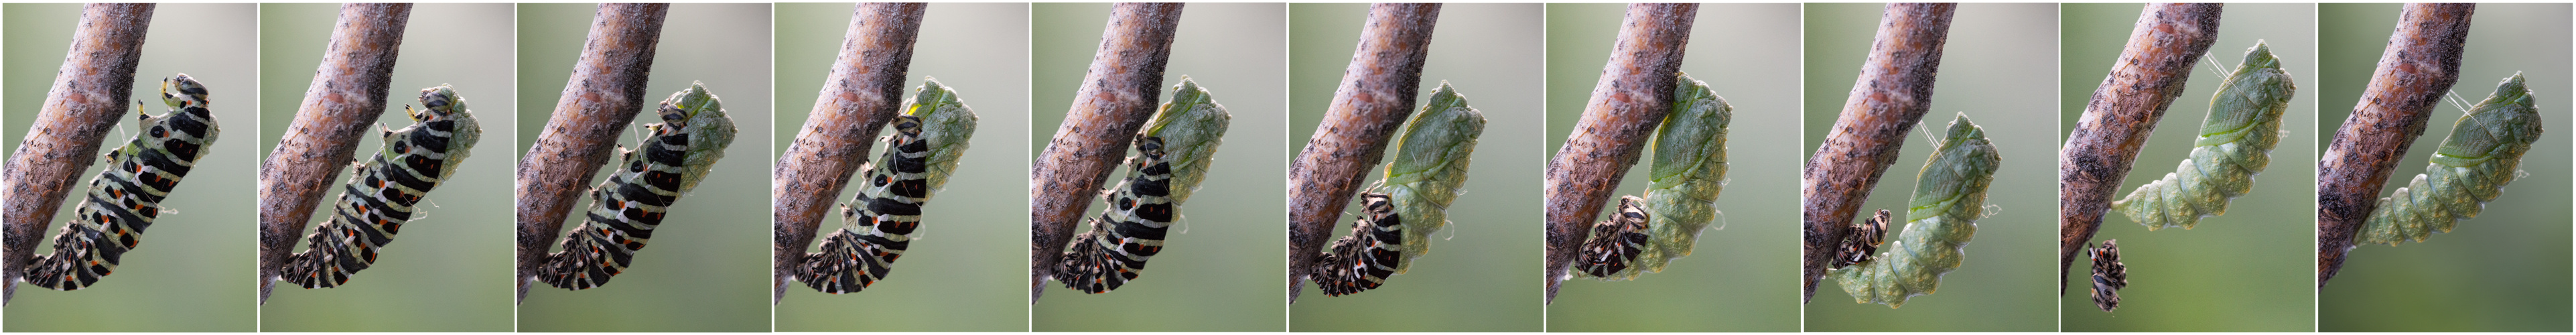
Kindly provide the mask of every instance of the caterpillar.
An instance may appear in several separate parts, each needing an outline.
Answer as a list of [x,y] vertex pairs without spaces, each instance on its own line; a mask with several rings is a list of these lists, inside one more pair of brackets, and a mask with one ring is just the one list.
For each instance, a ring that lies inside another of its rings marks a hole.
[[169,111],[157,116],[148,114],[137,103],[138,127],[142,132],[119,148],[106,154],[107,168],[89,182],[85,198],[76,208],[74,216],[54,239],[53,250],[50,255],[36,255],[30,260],[28,273],[19,279],[45,288],[68,291],[90,287],[101,277],[111,274],[126,253],[139,245],[139,235],[152,225],[162,211],[159,203],[184,179],[218,137],[220,130],[209,109],[208,90],[199,82],[184,73],[162,80],[161,96]]
[[2115,245],[2116,239],[2105,240],[2097,249],[2088,245],[2087,250],[2092,262],[2091,277],[2093,284],[2091,296],[2097,307],[2106,312],[2110,312],[2116,309],[2120,300],[2116,290],[2123,289],[2127,285],[2125,267],[2119,260],[2119,251]]
[[[1648,190],[1638,205],[1647,215],[1634,236],[1593,234],[1592,239],[1638,239],[1636,248],[1610,258],[1592,252],[1611,250],[1587,248],[1582,259],[1619,263],[1605,272],[1583,271],[1579,273],[1607,281],[1628,280],[1647,272],[1660,272],[1672,260],[1689,255],[1699,235],[1716,217],[1714,202],[1722,190],[1727,169],[1725,141],[1731,119],[1731,105],[1708,88],[1706,83],[1685,74],[1679,74],[1673,109],[1659,127],[1649,147],[1653,154]],[[1632,197],[1626,197],[1620,207],[1624,210]]]
[[820,292],[838,294],[860,291],[885,277],[891,264],[903,255],[919,228],[921,209],[955,168],[973,133],[977,118],[952,90],[929,78],[917,91],[906,112],[888,125],[895,131],[883,139],[886,149],[881,158],[864,167],[861,190],[850,203],[840,206],[845,227],[825,237],[819,252],[809,254],[795,278]]
[[1138,154],[1127,159],[1130,170],[1125,179],[1103,195],[1109,207],[1090,221],[1091,230],[1075,236],[1071,248],[1059,255],[1059,264],[1052,277],[1070,289],[1095,294],[1112,291],[1137,278],[1147,261],[1162,251],[1169,226],[1179,217],[1179,208],[1197,189],[1213,159],[1214,154],[1230,124],[1230,115],[1222,105],[1214,102],[1209,92],[1184,75],[1177,85],[1171,101],[1164,104],[1132,143]]
[[721,106],[720,99],[695,82],[689,88],[675,93],[661,103],[655,111],[662,122],[646,125],[644,132],[650,136],[641,143],[642,151],[620,148],[621,161],[618,169],[592,190],[593,204],[587,212],[585,223],[576,227],[559,242],[561,251],[549,254],[534,279],[558,288],[578,290],[601,286],[630,267],[635,252],[645,246],[674,202],[701,181],[733,140],[736,128]]
[[370,161],[356,165],[330,220],[307,237],[308,245],[305,251],[289,257],[284,271],[274,280],[284,280],[306,289],[337,287],[376,262],[379,251],[393,240],[404,224],[418,213],[416,206],[426,194],[453,175],[479,139],[479,125],[461,97],[448,84],[422,90],[418,99],[424,109],[415,110],[406,105],[404,112],[415,124],[399,129],[382,131],[383,147]]
[[2203,217],[2224,215],[2229,200],[2251,192],[2255,177],[2269,164],[2268,152],[2275,148],[2281,137],[2281,118],[2296,91],[2295,84],[2266,45],[2259,41],[2244,54],[2243,62],[2225,80],[2212,99],[2211,107],[2188,158],[2179,164],[2176,171],[2138,188],[2124,198],[2112,203],[2113,207],[2150,230],[2177,227],[2190,229]]
[[2000,156],[1981,130],[1962,113],[1952,123],[1931,157],[1917,177],[1917,183],[1906,214],[1907,224],[1883,252],[1869,260],[1833,270],[1829,274],[1856,302],[1885,304],[1893,308],[1900,307],[1909,297],[1932,293],[1937,287],[1941,276],[1959,267],[1964,259],[1964,248],[1976,231],[1974,221],[1982,216],[1986,191],[2000,162]]
[[1430,96],[1421,113],[1411,119],[1394,145],[1393,159],[1377,186],[1360,194],[1362,214],[1354,223],[1351,233],[1335,241],[1327,251],[1315,255],[1310,266],[1311,279],[1329,296],[1352,294],[1379,287],[1390,276],[1406,272],[1414,260],[1428,253],[1432,234],[1448,225],[1445,209],[1455,200],[1467,178],[1473,150],[1486,125],[1486,118],[1445,80]]
[[2381,199],[2377,208],[2366,220],[2359,238],[2361,242],[2394,245],[2407,241],[2421,242],[2432,234],[2451,230],[2459,220],[2473,218],[2483,209],[2483,205],[2501,195],[2502,188],[2512,180],[2521,157],[2542,134],[2542,121],[2522,76],[2518,73],[2503,81],[2490,96],[2470,108],[2435,153],[2424,173],[2414,177],[2407,187],[2397,189],[2390,197]]
[[1388,277],[1394,275],[1401,264],[1408,260],[1398,246],[1406,241],[1404,227],[1389,194],[1370,192],[1362,194],[1363,214],[1355,223],[1351,233],[1336,240],[1329,252],[1321,255],[1313,266],[1314,280],[1322,291],[1329,296],[1352,294],[1380,287]]

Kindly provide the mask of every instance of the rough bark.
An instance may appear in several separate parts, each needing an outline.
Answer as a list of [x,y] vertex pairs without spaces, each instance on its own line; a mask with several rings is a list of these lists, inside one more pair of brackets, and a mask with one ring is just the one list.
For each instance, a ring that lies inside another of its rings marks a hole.
[[898,112],[914,44],[926,5],[921,3],[862,3],[857,5],[838,57],[826,79],[812,111],[798,135],[773,168],[774,246],[773,304],[782,298],[797,265],[801,264],[818,225],[858,167],[864,164],[873,142],[871,138]]
[[553,242],[559,237],[562,222],[586,189],[582,187],[607,160],[620,134],[649,100],[644,90],[669,4],[601,4],[596,13],[582,51],[550,117],[534,144],[516,167],[517,248],[516,252],[519,298],[523,299],[529,284]]
[[2376,209],[2378,194],[2415,138],[2423,134],[2431,111],[2456,82],[2475,4],[2409,3],[2402,9],[2399,23],[2353,113],[2341,125],[2318,163],[2318,286],[2322,286],[2337,273],[2369,213]]
[[18,147],[0,170],[0,190],[7,197],[0,218],[5,218],[5,268],[0,266],[0,282],[5,282],[5,288],[0,288],[0,304],[14,296],[14,288],[68,192],[77,185],[76,178],[98,159],[102,141],[126,113],[136,68],[154,10],[154,4],[86,4],[68,52],[31,127]]
[[362,138],[375,130],[376,121],[386,107],[391,75],[412,5],[407,3],[355,3],[343,5],[323,59],[281,141],[263,163],[259,177],[259,267],[260,301],[264,303],[310,217],[341,171],[347,169]]
[[1115,3],[1094,59],[1089,66],[1069,112],[1044,151],[1037,158],[1031,174],[1031,302],[1038,300],[1061,252],[1077,228],[1076,223],[1106,179],[1123,158],[1135,133],[1153,114],[1160,96],[1160,87],[1183,5],[1178,3]]
[[1894,163],[1908,133],[1930,107],[1937,72],[1955,4],[1896,3],[1887,5],[1863,68],[1839,116],[1822,144],[1802,171],[1803,271],[1805,300],[1811,298],[1837,243],[1847,232],[1846,227],[1886,169]]
[[1372,4],[1351,60],[1318,127],[1289,169],[1289,234],[1288,297],[1292,304],[1300,294],[1312,261],[1332,235],[1331,231],[1365,174],[1379,164],[1388,141],[1414,110],[1423,65],[1441,7],[1438,3]]
[[2214,3],[2162,3],[2145,6],[2121,55],[2092,97],[2060,152],[2060,294],[2064,293],[2066,268],[2096,232],[2132,163],[2171,103],[2184,91],[2188,77],[2218,36],[2222,5]]
[[1575,128],[1545,169],[1546,277],[1546,301],[1551,303],[1590,230],[1595,218],[1616,187],[1642,154],[1647,139],[1664,120],[1672,104],[1679,71],[1697,10],[1697,4],[1631,4],[1628,8],[1611,54]]

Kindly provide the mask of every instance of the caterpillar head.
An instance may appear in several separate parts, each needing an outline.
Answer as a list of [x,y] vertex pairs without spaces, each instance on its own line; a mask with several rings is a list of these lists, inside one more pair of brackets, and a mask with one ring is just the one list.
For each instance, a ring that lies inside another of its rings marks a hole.
[[1364,213],[1393,213],[1395,209],[1390,197],[1387,193],[1369,192],[1361,194]]
[[162,99],[167,105],[183,110],[191,108],[205,108],[209,103],[207,89],[199,82],[186,74],[182,73],[163,80],[161,90]]
[[689,88],[675,93],[661,102],[660,106],[656,111],[658,115],[665,123],[674,124],[683,124],[688,119],[703,111],[721,109],[719,99],[704,88],[702,82],[693,82]]
[[451,85],[443,85],[422,90],[418,99],[422,106],[423,110],[414,110],[406,106],[406,114],[415,121],[425,122],[449,117],[465,109],[465,103],[454,91]]
[[1139,136],[1135,141],[1134,145],[1140,154],[1144,156],[1156,159],[1160,159],[1164,154],[1163,139],[1156,136]]
[[923,130],[923,122],[921,116],[909,115],[899,115],[893,121],[893,125],[897,133],[904,136],[918,136]]

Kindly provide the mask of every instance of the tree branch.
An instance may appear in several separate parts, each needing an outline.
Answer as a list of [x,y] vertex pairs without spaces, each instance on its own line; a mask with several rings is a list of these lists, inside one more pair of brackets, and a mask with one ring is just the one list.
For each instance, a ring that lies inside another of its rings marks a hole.
[[2400,20],[2354,112],[2344,121],[2319,161],[2318,286],[2322,286],[2337,273],[2369,213],[2374,211],[2379,192],[2412,143],[2424,131],[2432,109],[2456,82],[2475,4],[2405,4]]
[[1938,68],[1955,4],[1892,3],[1886,6],[1870,52],[1843,110],[1822,144],[1802,172],[1803,266],[1804,298],[1810,300],[1838,241],[1847,233],[1846,227],[1886,169],[1894,163],[1907,134],[1929,108]]
[[1133,135],[1154,112],[1171,45],[1183,7],[1180,3],[1115,3],[1103,37],[1072,106],[1053,139],[1037,159],[1031,175],[1032,275],[1031,302],[1041,296],[1059,255],[1077,228],[1076,224],[1102,183],[1124,157]]
[[1413,112],[1423,66],[1442,4],[1434,3],[1381,3],[1371,5],[1353,57],[1319,126],[1294,161],[1289,172],[1290,198],[1289,255],[1289,301],[1294,303],[1309,273],[1307,268],[1331,236],[1332,229],[1359,183],[1381,161],[1387,141]]
[[75,178],[98,159],[102,140],[126,113],[136,69],[155,6],[148,4],[89,4],[84,7],[69,50],[32,127],[27,132],[22,144],[0,169],[0,187],[8,199],[0,216],[5,222],[5,267],[0,267],[0,282],[5,282],[5,288],[0,288],[0,304],[14,296],[14,288],[68,191],[76,185]]
[[782,298],[796,267],[802,263],[808,243],[812,241],[818,225],[873,145],[871,139],[898,111],[914,44],[926,5],[921,3],[858,3],[838,57],[826,79],[811,114],[794,141],[773,168],[774,248],[773,304]]
[[1697,4],[1633,4],[1629,6],[1612,53],[1575,128],[1545,170],[1547,242],[1545,277],[1547,282],[1546,301],[1551,303],[1593,224],[1593,219],[1646,147],[1644,143],[1670,112],[1679,71],[1696,13]]
[[644,92],[668,4],[600,4],[581,54],[549,120],[517,168],[517,276],[519,280],[519,298],[523,299],[529,284],[544,261],[547,250],[558,237],[563,220],[586,189],[581,187],[609,157],[619,135],[648,100]]
[[2139,149],[2143,147],[2168,107],[2184,90],[2189,75],[2216,39],[2223,7],[2215,3],[2161,3],[2145,6],[2119,59],[2094,94],[2060,152],[2060,294],[2064,292],[2067,268],[2096,232]]
[[354,3],[343,5],[321,63],[281,141],[264,162],[259,177],[259,278],[261,303],[266,300],[280,271],[320,200],[327,194],[339,173],[351,163],[360,140],[373,129],[387,102],[391,71],[395,65],[412,4]]

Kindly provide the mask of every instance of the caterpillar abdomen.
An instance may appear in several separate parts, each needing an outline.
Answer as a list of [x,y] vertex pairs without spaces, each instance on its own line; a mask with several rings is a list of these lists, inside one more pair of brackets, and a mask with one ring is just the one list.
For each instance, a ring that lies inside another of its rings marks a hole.
[[1139,136],[1135,145],[1139,153],[1130,159],[1132,169],[1127,179],[1116,187],[1117,191],[1104,195],[1110,206],[1102,215],[1092,220],[1092,230],[1076,236],[1073,248],[1060,256],[1060,267],[1054,274],[1054,279],[1065,284],[1067,288],[1093,294],[1109,292],[1138,277],[1147,262],[1162,250],[1168,228],[1177,211],[1169,199],[1172,170],[1163,150],[1162,139],[1151,136]]
[[2433,157],[2428,168],[2379,204],[2362,228],[2360,242],[2394,245],[2407,241],[2421,242],[2432,234],[2449,231],[2461,220],[2475,217],[2482,210],[2483,204],[2499,196],[2503,187],[2513,179],[2521,157],[2542,134],[2542,121],[2522,76],[2518,73],[2502,82],[2494,93],[2470,109],[2458,122]]
[[428,192],[449,178],[479,139],[479,124],[450,85],[423,89],[418,99],[425,110],[404,109],[415,124],[384,133],[382,149],[368,161],[357,165],[338,202],[331,219],[306,238],[308,245],[306,251],[290,256],[279,278],[307,289],[338,286],[377,261],[379,252],[395,238],[403,224],[418,214],[416,206]]
[[219,127],[208,109],[208,94],[204,86],[185,73],[163,80],[161,91],[163,101],[171,110],[160,116],[150,115],[137,106],[140,133],[126,144],[107,154],[107,169],[91,180],[74,216],[54,239],[52,254],[32,256],[23,280],[48,289],[75,290],[91,286],[101,277],[111,274],[126,253],[139,245],[139,235],[154,223],[161,211],[160,203],[192,169],[220,134]]
[[2135,190],[2125,198],[2113,203],[2113,207],[2151,230],[2175,227],[2192,228],[2202,217],[2223,215],[2230,200],[2251,192],[2255,178],[2268,164],[2268,152],[2275,148],[2280,138],[2281,118],[2297,89],[2291,77],[2280,69],[2280,61],[2259,41],[2245,56],[2244,62],[2228,76],[2211,101],[2211,112],[2204,121],[2189,157],[2178,165],[2176,171]]
[[1321,254],[1313,266],[1314,280],[1326,295],[1333,296],[1352,294],[1380,287],[1388,277],[1393,276],[1407,259],[1399,246],[1407,241],[1406,228],[1388,194],[1371,192],[1362,194],[1363,214],[1355,223],[1350,234],[1336,240],[1329,252]]
[[593,203],[583,223],[564,236],[560,251],[549,254],[535,279],[558,288],[577,290],[597,287],[631,267],[634,253],[644,247],[660,224],[671,205],[701,180],[731,142],[736,130],[717,97],[706,90],[700,82],[663,100],[655,112],[662,122],[645,126],[645,130],[650,136],[641,144],[642,150],[621,149],[621,161],[616,170],[592,191]]
[[1917,186],[1911,198],[1906,216],[1908,223],[1890,245],[1880,248],[1886,252],[1863,262],[1833,270],[1829,274],[1856,302],[1886,304],[1893,308],[1900,307],[1909,297],[1934,292],[1941,276],[1959,267],[1964,261],[1964,248],[1976,231],[1974,221],[1982,216],[1985,193],[2000,162],[2000,156],[1981,130],[1961,114],[1951,125],[1936,152],[1918,175]]

